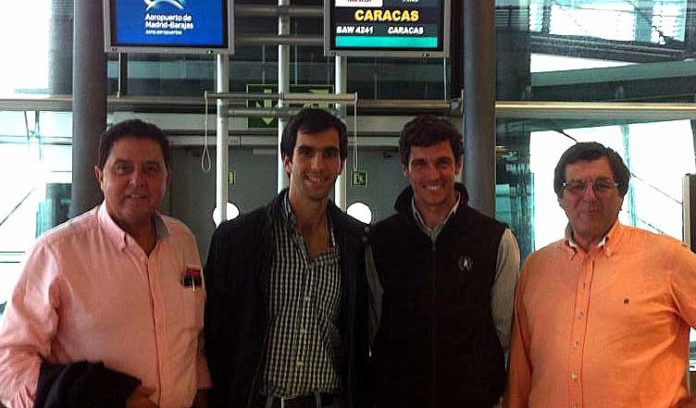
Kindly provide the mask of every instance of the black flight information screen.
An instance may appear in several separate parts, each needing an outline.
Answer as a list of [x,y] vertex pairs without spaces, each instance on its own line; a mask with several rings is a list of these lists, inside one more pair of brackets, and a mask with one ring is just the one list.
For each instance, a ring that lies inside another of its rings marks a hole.
[[449,23],[449,0],[325,0],[324,42],[326,55],[379,56],[448,56]]

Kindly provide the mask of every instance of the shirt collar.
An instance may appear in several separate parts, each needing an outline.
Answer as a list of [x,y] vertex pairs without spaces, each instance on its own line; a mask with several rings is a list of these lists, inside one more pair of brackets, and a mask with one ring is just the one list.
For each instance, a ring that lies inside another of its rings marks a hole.
[[436,237],[450,218],[457,210],[460,203],[461,198],[461,194],[455,190],[456,200],[453,206],[447,215],[441,223],[432,228],[428,227],[423,219],[416,206],[415,197],[412,197],[411,202],[411,207],[412,213],[416,222],[418,226],[423,232],[432,237]]
[[[99,223],[109,237],[118,243],[120,249],[122,250],[126,248],[131,242],[134,243],[133,238],[120,227],[116,223],[108,212],[105,201],[99,205],[98,214]],[[156,238],[158,242],[168,237],[170,233],[161,215],[156,211],[153,216]]]
[[[292,210],[289,200],[289,191],[285,193],[285,194],[282,200],[282,207],[283,221],[287,229],[290,233],[294,235],[298,235],[300,231],[297,231],[296,218]],[[331,239],[331,246],[334,247],[336,246],[332,222],[327,207],[326,215],[327,219],[327,223]]]
[[287,227],[290,231],[295,232],[296,230],[296,217],[295,217],[289,202],[289,195],[290,194],[286,193],[283,198],[282,203],[282,208],[283,220]]
[[[602,250],[610,256],[616,250],[620,236],[623,231],[623,226],[617,219],[604,237],[599,242],[597,246],[598,249]],[[575,253],[582,250],[574,239],[572,232],[572,228],[570,224],[567,224],[565,231],[565,236],[564,241],[565,245]]]

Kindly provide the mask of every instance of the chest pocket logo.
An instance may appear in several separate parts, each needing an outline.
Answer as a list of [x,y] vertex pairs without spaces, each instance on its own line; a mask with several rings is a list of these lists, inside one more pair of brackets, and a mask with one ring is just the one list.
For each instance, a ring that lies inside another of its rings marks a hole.
[[473,260],[470,256],[466,255],[463,255],[458,258],[458,266],[460,271],[465,272],[470,272],[473,267]]

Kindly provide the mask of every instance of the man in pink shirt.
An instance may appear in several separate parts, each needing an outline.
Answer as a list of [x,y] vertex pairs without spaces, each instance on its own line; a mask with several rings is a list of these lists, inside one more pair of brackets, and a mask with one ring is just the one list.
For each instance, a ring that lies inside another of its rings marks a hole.
[[185,407],[205,405],[204,394],[197,391],[210,387],[210,382],[201,344],[202,321],[205,298],[199,256],[194,237],[184,224],[157,211],[171,177],[169,170],[169,144],[163,132],[153,125],[136,119],[115,124],[101,136],[96,176],[104,195],[104,203],[40,237],[28,255],[22,274],[9,303],[0,332],[0,402],[10,407]]
[[524,264],[516,290],[508,385],[504,399],[505,407],[629,408],[652,407],[696,407],[696,402],[689,398],[684,379],[688,358],[689,330],[696,325],[696,256],[680,242],[672,238],[621,224],[617,219],[628,187],[630,172],[616,152],[598,143],[577,143],[563,154],[555,170],[554,189],[569,221],[564,238],[530,255]]

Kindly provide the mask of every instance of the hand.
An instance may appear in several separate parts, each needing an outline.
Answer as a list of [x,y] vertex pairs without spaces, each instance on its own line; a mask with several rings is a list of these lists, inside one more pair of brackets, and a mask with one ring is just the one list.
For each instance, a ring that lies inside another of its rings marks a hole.
[[155,391],[151,388],[145,387],[141,385],[137,387],[129,397],[126,402],[126,408],[156,408],[159,407],[147,398]]

